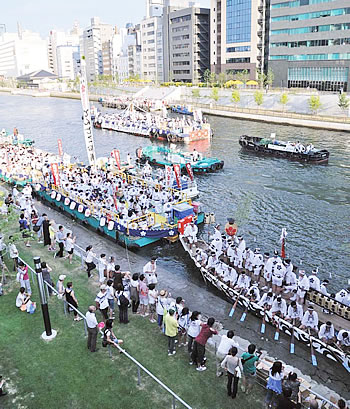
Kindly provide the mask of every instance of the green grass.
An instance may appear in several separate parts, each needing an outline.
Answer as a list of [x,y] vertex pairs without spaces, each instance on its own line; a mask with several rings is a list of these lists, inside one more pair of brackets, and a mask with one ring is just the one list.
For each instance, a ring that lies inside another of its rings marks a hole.
[[[31,283],[33,292],[33,300],[37,302],[37,311],[32,315],[20,311],[14,306],[19,284],[12,279],[5,287],[5,294],[0,299],[0,372],[8,381],[7,387],[8,395],[0,399],[0,409],[14,408],[47,409],[47,408],[74,409],[118,408],[125,409],[172,408],[172,397],[147,375],[141,371],[141,385],[137,387],[137,367],[126,357],[113,350],[113,359],[109,358],[108,349],[103,347],[98,336],[98,353],[92,354],[87,350],[83,322],[73,322],[73,315],[65,317],[63,310],[63,302],[55,297],[50,297],[49,308],[52,327],[59,332],[53,341],[47,343],[40,339],[44,327],[36,284]],[[130,324],[121,326],[116,319],[114,329],[118,337],[124,339],[124,345],[126,350],[191,406],[196,409],[223,409],[235,407],[245,409],[253,409],[261,405],[262,391],[257,385],[253,396],[246,396],[240,390],[234,402],[226,396],[226,378],[215,378],[215,358],[208,352],[208,370],[199,374],[190,364],[187,353],[179,347],[176,356],[167,357],[167,339],[158,329],[157,324],[151,324],[148,319],[130,314]],[[97,289],[96,276],[88,283],[86,273],[82,269],[78,259],[70,266],[67,261],[53,259],[53,255],[37,243],[32,243],[32,247],[28,249],[21,244],[17,244],[21,257],[33,267],[33,256],[40,256],[42,261],[46,261],[53,270],[51,274],[55,284],[59,274],[65,273],[73,283],[80,310],[85,313],[89,304],[93,304]],[[178,402],[176,408],[183,408]],[[102,319],[98,312],[98,320]]]

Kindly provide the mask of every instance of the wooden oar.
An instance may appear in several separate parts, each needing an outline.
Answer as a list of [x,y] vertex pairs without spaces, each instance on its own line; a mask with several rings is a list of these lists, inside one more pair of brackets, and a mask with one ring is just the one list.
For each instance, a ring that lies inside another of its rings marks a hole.
[[279,320],[276,315],[275,319],[276,317],[276,329],[274,337],[274,340],[277,341],[279,340],[280,331],[279,330]]
[[294,337],[294,329],[295,321],[293,318],[292,323],[292,331],[291,335],[290,352],[292,354],[294,354],[295,350]]
[[264,313],[262,318],[262,322],[260,331],[263,335],[265,332],[266,326],[265,317],[266,313],[266,309],[264,306]]
[[312,337],[310,332],[310,328],[308,328],[308,331],[310,342],[311,357],[312,363],[313,366],[317,366],[317,361],[316,356],[315,356],[313,347],[312,342]]
[[244,322],[247,314],[248,310],[251,300],[251,299],[250,297],[247,305],[248,306],[246,306],[242,315],[240,319],[241,322]]
[[239,293],[236,299],[236,300],[233,305],[230,311],[229,316],[230,317],[232,317],[234,313],[236,308],[241,294],[243,290],[243,288],[242,288]]

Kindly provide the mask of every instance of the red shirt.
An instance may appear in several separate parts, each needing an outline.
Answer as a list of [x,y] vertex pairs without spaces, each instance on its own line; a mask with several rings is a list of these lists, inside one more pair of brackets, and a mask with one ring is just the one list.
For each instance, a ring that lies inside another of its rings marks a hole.
[[200,333],[199,334],[195,339],[196,342],[204,346],[205,346],[208,339],[213,335],[219,333],[215,330],[212,330],[211,327],[208,326],[208,324],[204,324],[201,329]]

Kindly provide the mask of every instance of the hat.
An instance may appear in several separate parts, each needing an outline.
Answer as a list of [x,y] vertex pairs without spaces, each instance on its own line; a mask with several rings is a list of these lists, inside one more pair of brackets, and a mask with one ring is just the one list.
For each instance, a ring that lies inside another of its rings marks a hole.
[[62,274],[59,276],[59,280],[61,281],[65,279],[66,277],[67,276]]
[[290,264],[291,262],[291,260],[290,259],[286,259],[283,261],[287,264]]
[[278,255],[278,251],[276,250],[274,250],[274,255],[277,256]]
[[329,327],[333,325],[332,324],[330,321],[327,321],[326,323],[326,327],[327,326]]
[[269,257],[271,255],[267,252],[265,252],[264,255],[265,257]]
[[318,269],[313,269],[312,272],[314,274],[318,274]]
[[167,291],[165,290],[161,290],[159,293],[160,296],[166,296],[167,295]]
[[260,248],[255,248],[254,253],[259,253],[260,252]]
[[103,283],[100,287],[101,290],[106,290],[107,288],[108,287],[104,284]]
[[299,274],[304,275],[305,275],[305,271],[303,270],[299,270]]
[[328,285],[329,284],[329,280],[328,279],[324,279],[322,282],[323,285]]
[[243,238],[243,236],[238,236],[238,238],[237,236],[238,240],[242,240]]
[[231,224],[233,224],[235,222],[233,218],[227,218],[227,221]]
[[313,305],[309,305],[308,308],[310,310],[314,310],[314,309]]

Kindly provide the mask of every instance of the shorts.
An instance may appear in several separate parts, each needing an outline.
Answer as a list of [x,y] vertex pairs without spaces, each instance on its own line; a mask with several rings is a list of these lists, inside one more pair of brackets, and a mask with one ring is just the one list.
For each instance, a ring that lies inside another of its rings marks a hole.
[[247,385],[253,385],[256,381],[256,377],[257,377],[256,373],[252,374],[248,373],[243,373],[246,381]]
[[151,313],[155,313],[156,311],[156,304],[154,303],[151,304],[150,302],[149,307],[149,312]]
[[272,277],[272,284],[280,287],[282,286],[282,282],[283,282],[282,278],[274,277]]
[[109,307],[113,312],[115,307],[115,303],[114,299],[108,299]]
[[72,249],[66,252],[70,255],[74,254],[73,253],[74,249]]
[[148,299],[148,297],[144,298],[140,296],[140,305],[145,305],[147,306],[149,302]]
[[185,328],[181,327],[179,327],[178,331],[180,335],[186,335],[187,331]]

